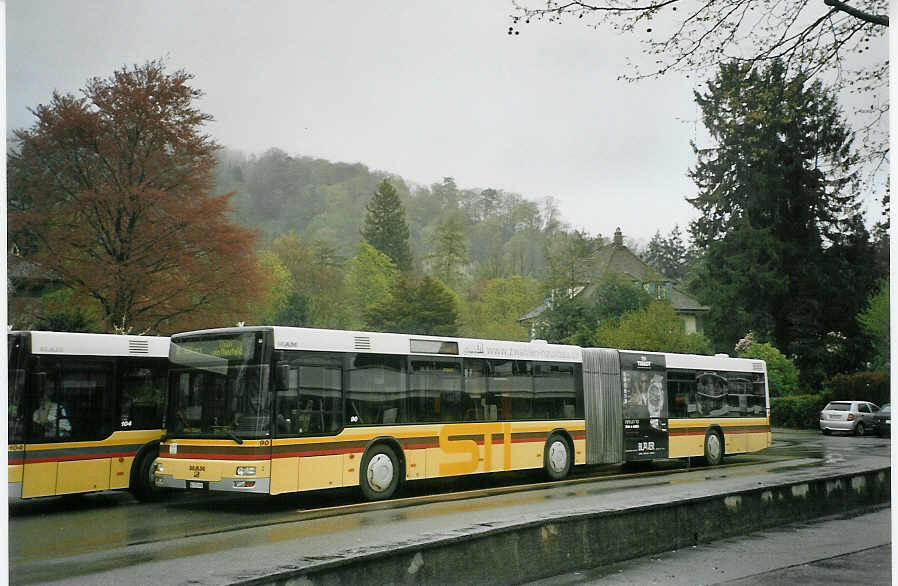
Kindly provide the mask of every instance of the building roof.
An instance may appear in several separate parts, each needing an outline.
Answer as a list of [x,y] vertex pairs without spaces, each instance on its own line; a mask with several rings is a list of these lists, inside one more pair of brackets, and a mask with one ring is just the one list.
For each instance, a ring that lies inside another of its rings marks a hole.
[[[611,278],[622,278],[638,283],[662,283],[669,284],[666,297],[678,313],[703,313],[711,309],[701,304],[697,298],[673,286],[673,282],[666,278],[657,270],[646,263],[623,244],[623,235],[618,227],[612,243],[604,246],[594,253],[588,261],[588,280],[583,289],[575,295],[588,300],[601,283]],[[534,319],[551,308],[547,301],[527,312],[519,321]]]

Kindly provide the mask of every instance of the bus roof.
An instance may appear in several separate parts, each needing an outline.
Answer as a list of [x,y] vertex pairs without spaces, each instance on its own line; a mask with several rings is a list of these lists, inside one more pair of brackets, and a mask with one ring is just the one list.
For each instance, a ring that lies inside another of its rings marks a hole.
[[[205,334],[234,334],[258,331],[271,331],[275,349],[408,355],[444,355],[476,358],[553,361],[582,363],[582,347],[569,345],[549,344],[543,341],[522,342],[421,335],[277,326],[247,326],[243,327],[220,328],[181,333],[173,336],[175,342],[178,337]],[[766,373],[766,365],[762,360],[734,358],[723,355],[711,356],[667,353],[633,350],[617,350],[622,353],[637,354],[664,354],[667,368]]]
[[9,335],[25,335],[31,339],[31,354],[95,356],[144,356],[168,358],[169,337],[81,333],[37,331],[11,331]]
[[665,353],[667,369],[675,368],[698,370],[703,369],[721,371],[750,372],[766,373],[766,366],[763,360],[756,359],[734,358],[722,355],[709,356]]
[[474,339],[454,337],[306,328],[279,326],[260,326],[254,327],[224,328],[183,333],[174,335],[175,342],[180,336],[204,334],[245,333],[251,331],[271,331],[275,349],[408,355],[451,356],[522,360],[537,360],[563,362],[578,362],[582,360],[581,349],[576,346],[550,344],[543,342],[520,342]]

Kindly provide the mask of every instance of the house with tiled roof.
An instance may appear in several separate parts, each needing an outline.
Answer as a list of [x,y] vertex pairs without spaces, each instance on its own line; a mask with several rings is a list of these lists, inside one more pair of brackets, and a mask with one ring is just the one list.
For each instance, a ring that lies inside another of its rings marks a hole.
[[[676,283],[665,277],[658,271],[646,263],[624,245],[621,229],[617,227],[612,243],[601,248],[587,261],[586,280],[569,292],[573,299],[590,299],[600,284],[610,279],[625,279],[642,288],[655,298],[669,300],[677,314],[683,318],[687,333],[701,333],[703,329],[703,318],[711,308],[701,304],[698,299],[677,287]],[[517,320],[518,322],[529,327],[532,337],[537,329],[541,315],[550,309],[552,300],[548,300]]]

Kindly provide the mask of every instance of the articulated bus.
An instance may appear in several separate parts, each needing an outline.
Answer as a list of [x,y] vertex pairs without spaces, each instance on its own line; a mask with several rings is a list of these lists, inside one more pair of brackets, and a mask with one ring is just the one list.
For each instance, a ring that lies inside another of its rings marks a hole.
[[168,364],[169,338],[160,337],[30,331],[19,331],[8,334],[8,493],[11,500],[113,489],[130,489],[139,500],[150,500],[157,492],[153,476],[153,466],[162,432]]
[[172,336],[167,424],[156,466],[156,483],[161,487],[274,494],[358,485],[366,499],[388,499],[404,481],[466,474],[542,468],[551,479],[563,479],[574,465],[700,456],[713,466],[725,455],[760,450],[771,444],[765,362],[757,360],[584,348],[574,346],[395,334],[279,327],[244,327],[185,333]]

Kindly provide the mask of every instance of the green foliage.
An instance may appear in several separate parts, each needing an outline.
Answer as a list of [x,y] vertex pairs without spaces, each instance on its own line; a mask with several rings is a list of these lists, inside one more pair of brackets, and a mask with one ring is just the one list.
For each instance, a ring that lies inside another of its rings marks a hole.
[[[276,238],[270,249],[290,275],[291,284],[292,302],[287,303],[294,321],[298,315],[304,316],[305,325],[312,327],[333,328],[345,327],[349,319],[350,305],[347,300],[347,292],[344,275],[343,260],[332,247],[322,242],[310,242],[292,233]],[[297,309],[302,305],[302,313]]]
[[366,242],[359,242],[356,246],[356,255],[349,261],[346,278],[349,300],[351,308],[349,327],[354,328],[361,328],[364,324],[363,316],[373,305],[389,301],[391,294],[391,290],[399,275],[398,269],[389,257]]
[[260,265],[268,275],[264,297],[254,312],[259,323],[267,323],[278,324],[274,317],[286,308],[288,301],[288,297],[292,291],[292,278],[290,273],[277,256],[270,251],[264,251],[259,254],[258,261]]
[[764,360],[766,363],[770,396],[783,396],[798,393],[799,372],[791,360],[786,357],[770,343],[751,343],[743,350],[738,353],[738,357]]
[[416,283],[401,278],[394,288],[391,297],[387,300],[376,303],[365,312],[366,329],[377,331],[431,335],[456,335],[459,327],[459,313],[457,299],[450,289],[437,279],[427,276]]
[[450,286],[456,285],[460,281],[463,267],[468,263],[467,242],[464,223],[460,212],[453,212],[438,226],[434,236],[434,244],[433,253],[428,257],[432,263],[432,269],[437,277]]
[[864,371],[850,374],[837,374],[824,382],[824,389],[829,400],[854,400],[869,401],[881,406],[890,402],[890,377],[888,371]]
[[622,277],[609,279],[599,284],[593,293],[590,302],[593,315],[601,323],[611,320],[616,320],[627,313],[645,309],[653,299],[643,288],[636,286],[630,281]]
[[302,293],[295,291],[291,291],[287,296],[283,304],[271,318],[271,324],[274,325],[298,327],[306,327],[314,325],[310,320],[309,303],[307,296]]
[[461,336],[490,339],[527,341],[530,333],[527,328],[518,324],[516,320],[540,302],[540,285],[536,280],[517,275],[509,278],[495,278],[482,283],[473,290],[465,312],[464,324],[461,330]]
[[390,257],[400,270],[406,271],[411,268],[412,258],[408,243],[409,237],[409,230],[405,217],[405,211],[394,187],[388,180],[384,179],[378,186],[366,208],[367,212],[362,230],[362,235],[367,242]]
[[[711,308],[706,330],[713,333],[717,347],[731,347],[742,333],[753,328],[787,354],[796,356],[804,385],[816,385],[826,374],[856,367],[865,354],[863,346],[855,343],[858,328],[854,316],[877,277],[871,269],[875,253],[864,225],[856,188],[857,182],[851,136],[832,92],[802,76],[789,77],[783,64],[775,60],[762,70],[738,63],[723,64],[705,93],[695,95],[714,145],[710,148],[693,147],[699,162],[689,173],[698,188],[698,196],[689,200],[699,213],[689,230],[704,254],[695,282],[700,299]],[[830,333],[846,341],[837,347],[827,343]]]
[[562,299],[541,316],[542,323],[539,336],[553,343],[568,343],[587,347],[597,345],[595,333],[600,324],[610,327],[618,323],[619,318],[629,312],[637,311],[647,307],[652,299],[646,291],[625,278],[620,277],[608,279],[598,285],[589,299]]
[[93,325],[93,321],[83,307],[75,307],[67,310],[51,312],[40,316],[33,327],[34,330],[64,332],[96,332],[100,331]]
[[819,427],[819,413],[829,401],[852,400],[868,401],[880,406],[890,402],[890,382],[889,373],[884,371],[876,372],[867,371],[850,374],[839,374],[826,381],[822,392],[817,394],[796,394],[778,397],[771,397],[771,425],[807,429],[815,429]]
[[612,320],[600,326],[595,334],[595,344],[599,346],[624,349],[710,355],[714,352],[706,337],[696,333],[686,333],[684,323],[667,301],[652,301],[646,308],[625,314],[616,323]]
[[668,279],[675,282],[682,281],[686,278],[692,265],[694,264],[696,257],[695,251],[690,249],[684,242],[679,226],[675,225],[666,238],[658,230],[648,245],[645,252],[642,256],[644,261],[657,270]]
[[574,230],[572,233],[559,232],[553,235],[547,242],[545,253],[547,265],[547,274],[544,281],[546,290],[556,303],[561,303],[563,299],[572,298],[580,288],[589,282],[592,256],[603,244],[601,236],[592,237],[587,233]]
[[866,307],[857,318],[863,332],[871,339],[875,355],[872,366],[879,369],[886,369],[890,363],[890,321],[889,284],[885,278],[881,283],[878,291],[870,297]]
[[770,397],[770,417],[772,426],[805,429],[815,429],[819,427],[819,414],[829,400],[825,394],[803,394],[777,397]]

